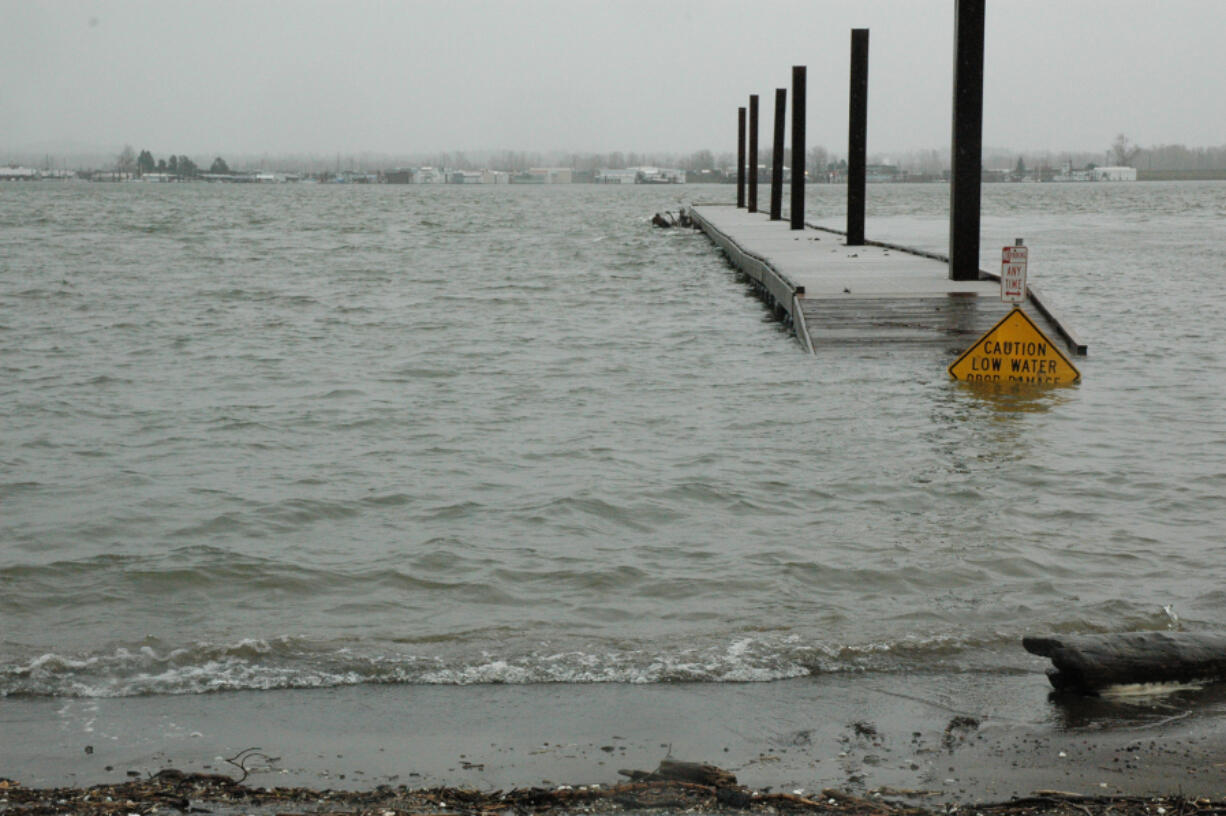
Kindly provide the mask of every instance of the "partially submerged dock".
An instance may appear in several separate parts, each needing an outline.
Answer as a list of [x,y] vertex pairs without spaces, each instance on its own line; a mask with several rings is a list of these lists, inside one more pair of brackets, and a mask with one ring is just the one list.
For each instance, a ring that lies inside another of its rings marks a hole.
[[[846,231],[816,225],[805,220],[805,186],[809,170],[795,166],[790,179],[790,212],[784,221],[783,204],[787,88],[776,88],[769,215],[757,211],[759,96],[751,93],[748,107],[738,107],[737,206],[694,204],[687,214],[749,279],[781,316],[792,322],[803,345],[810,351],[832,344],[935,343],[964,350],[1008,315],[1013,307],[1002,301],[998,275],[979,269],[983,106],[984,0],[955,0],[953,110],[950,159],[949,256],[943,256],[865,238],[869,30],[851,30],[849,86]],[[1073,356],[1086,355],[1086,346],[1041,293],[1025,285],[1024,267],[1010,266],[1018,297],[1026,293],[1020,308],[1054,345],[1061,341]],[[806,66],[793,65],[790,156],[805,157]],[[1063,365],[1079,376],[1066,358]]]
[[[688,211],[695,225],[710,237],[783,319],[790,320],[802,345],[810,351],[833,344],[869,345],[887,343],[932,344],[966,348],[1010,311],[1011,306],[1001,301],[998,277],[983,270],[977,280],[951,280],[946,256],[876,241],[850,247],[841,232],[806,222],[803,229],[791,229],[786,221],[772,221],[767,214],[719,204],[693,204]],[[1023,309],[1050,338],[1062,340],[1072,355],[1086,355],[1086,345],[1039,291],[1031,286]]]

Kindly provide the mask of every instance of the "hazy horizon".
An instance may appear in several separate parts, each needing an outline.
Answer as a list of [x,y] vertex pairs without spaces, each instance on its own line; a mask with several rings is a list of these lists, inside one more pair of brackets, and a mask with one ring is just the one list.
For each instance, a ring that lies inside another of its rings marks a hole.
[[[751,6],[726,0],[586,2],[364,2],[166,3],[143,0],[70,0],[52,5],[0,0],[7,24],[0,33],[0,151],[62,154],[67,146],[119,150],[123,145],[188,155],[425,154],[444,151],[483,151],[687,153],[705,148],[718,153],[734,148],[736,107],[758,92],[766,112],[775,87],[789,87],[792,64],[809,66],[809,143],[837,151],[845,144],[849,29],[871,28],[869,153],[933,150],[948,144],[951,99],[953,1],[923,3],[777,0]],[[984,143],[1018,151],[1104,152],[1118,132],[1140,145],[1226,143],[1226,110],[1206,102],[1218,98],[1226,61],[1215,40],[1226,22],[1226,4],[1197,0],[1175,4],[1130,0],[1105,4],[1088,0],[989,0],[987,13]]]

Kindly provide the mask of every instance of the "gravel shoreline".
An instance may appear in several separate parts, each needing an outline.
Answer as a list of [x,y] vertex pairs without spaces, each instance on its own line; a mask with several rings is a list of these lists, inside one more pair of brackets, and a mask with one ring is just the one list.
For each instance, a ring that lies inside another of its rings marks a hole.
[[169,813],[267,816],[297,814],[348,814],[352,816],[407,816],[411,814],[497,814],[681,812],[698,813],[818,813],[884,816],[928,816],[932,814],[974,813],[983,816],[1030,816],[1034,814],[1065,814],[1069,816],[1216,816],[1226,813],[1226,801],[1206,798],[1109,796],[1091,797],[1056,791],[1042,791],[1031,796],[1002,802],[946,804],[931,808],[913,801],[921,792],[898,792],[911,798],[892,798],[879,792],[862,797],[831,789],[808,795],[758,791],[738,785],[715,786],[671,780],[641,781],[609,786],[560,786],[550,789],[536,787],[487,792],[456,788],[413,789],[384,785],[370,791],[247,786],[221,774],[191,774],[167,768],[149,778],[81,788],[26,788],[15,780],[0,779],[0,813],[16,816],[152,816]]

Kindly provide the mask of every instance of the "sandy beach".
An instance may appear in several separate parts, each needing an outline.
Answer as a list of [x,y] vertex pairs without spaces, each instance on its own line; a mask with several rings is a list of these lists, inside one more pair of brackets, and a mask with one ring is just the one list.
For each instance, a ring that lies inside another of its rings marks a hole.
[[1217,686],[1158,696],[1064,698],[1053,695],[1041,673],[1026,674],[962,674],[830,675],[780,682],[743,684],[386,686],[105,699],[6,699],[0,709],[0,729],[5,734],[0,774],[26,788],[77,787],[149,778],[167,768],[191,774],[244,775],[229,759],[252,747],[263,755],[244,761],[246,786],[371,791],[383,786],[425,789],[445,786],[488,793],[516,789],[614,785],[627,780],[619,770],[652,770],[666,757],[727,768],[751,792],[809,795],[831,788],[859,796],[902,798],[930,808],[946,803],[1000,802],[1047,790],[1092,797],[1179,795],[1220,799],[1226,792],[1226,741],[1219,726],[1226,694]]

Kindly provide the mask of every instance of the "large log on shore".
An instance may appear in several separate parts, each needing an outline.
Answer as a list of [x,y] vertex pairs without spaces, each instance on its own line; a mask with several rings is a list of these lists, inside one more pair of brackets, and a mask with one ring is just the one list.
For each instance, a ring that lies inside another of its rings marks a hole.
[[719,788],[737,785],[736,776],[730,772],[713,765],[668,759],[663,759],[654,773],[638,770],[619,770],[619,773],[636,781],[677,781]]
[[1111,685],[1142,683],[1182,682],[1226,679],[1226,635],[1209,633],[1169,632],[1132,632],[1119,634],[1023,637],[1023,646],[1028,652],[1050,658],[1054,666],[1046,671],[1048,678],[1055,689],[1094,693]]

